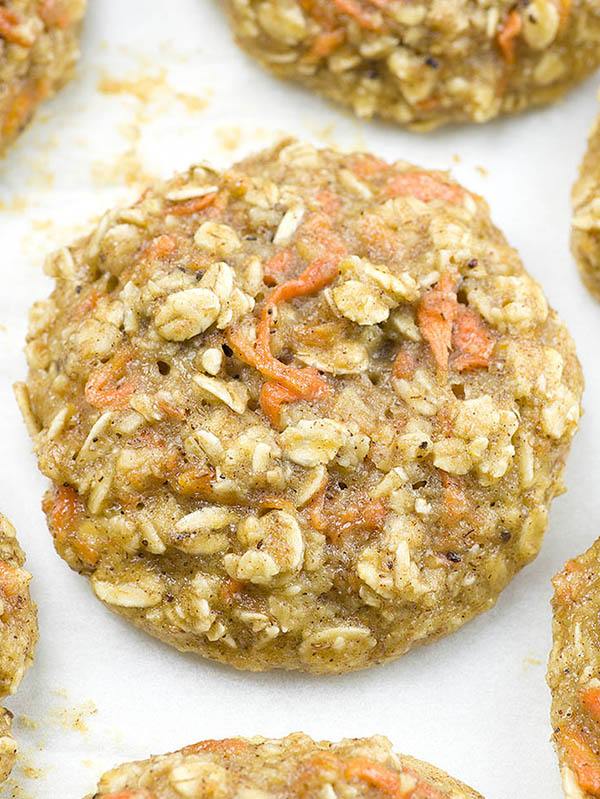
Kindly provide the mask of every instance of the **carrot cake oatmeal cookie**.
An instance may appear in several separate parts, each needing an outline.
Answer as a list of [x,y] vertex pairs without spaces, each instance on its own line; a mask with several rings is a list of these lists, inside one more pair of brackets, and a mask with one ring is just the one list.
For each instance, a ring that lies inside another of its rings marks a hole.
[[552,497],[562,490],[561,471],[579,416],[582,379],[572,340],[492,221],[486,203],[442,174],[361,154],[344,155],[287,141],[220,174],[202,165],[146,192],[135,206],[107,213],[92,235],[50,258],[47,269],[57,282],[53,296],[33,307],[28,347],[30,378],[17,390],[42,470],[55,484],[43,502],[57,550],[71,567],[90,577],[96,595],[109,606],[168,643],[251,670],[278,667],[337,672],[365,667],[400,655],[416,643],[448,633],[490,606],[515,572],[538,553]]
[[85,0],[0,0],[0,157],[11,142],[28,123],[38,105],[45,99],[51,96],[70,78],[79,54],[78,40],[80,26],[85,8]]
[[574,187],[573,194],[574,215],[572,237],[573,251],[577,261],[583,281],[592,294],[600,300],[600,117],[599,117],[590,136],[588,149],[580,170],[580,176]]
[[97,792],[87,799],[210,799],[314,799],[318,797],[335,797],[344,799],[483,799],[478,793],[428,764],[393,752],[389,740],[380,736],[363,739],[347,739],[337,743],[315,742],[305,735],[297,733],[280,740],[235,738],[203,741],[173,753],[123,765],[105,774],[100,781]]
[[437,0],[428,3],[417,0],[226,0],[225,4],[239,44],[278,77],[296,79],[324,95],[350,107],[361,117],[381,116],[415,129],[427,130],[448,122],[483,122],[500,115],[555,101],[600,64],[600,0],[527,0],[519,4],[511,0]]
[[552,694],[552,724],[561,767],[564,788],[567,799],[587,799],[600,796],[600,545],[599,539],[587,552],[567,563],[562,571],[554,578],[553,621],[554,644],[549,663],[548,680]]
[[[25,670],[32,661],[33,651],[37,638],[37,622],[36,611],[29,595],[29,587],[30,576],[23,568],[25,558],[17,542],[14,529],[0,513],[0,697],[13,693],[19,685]],[[0,782],[6,779],[12,768],[16,755],[16,745],[10,733],[11,727],[11,713],[0,707]]]

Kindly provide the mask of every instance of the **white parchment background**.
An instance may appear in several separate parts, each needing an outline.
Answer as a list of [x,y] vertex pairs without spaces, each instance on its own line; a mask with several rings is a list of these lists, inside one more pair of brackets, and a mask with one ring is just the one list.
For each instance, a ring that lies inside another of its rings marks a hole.
[[[205,737],[262,734],[276,737],[298,729],[327,739],[385,733],[399,749],[431,761],[478,788],[488,799],[559,799],[560,787],[550,739],[545,664],[550,645],[550,579],[567,558],[585,549],[600,531],[600,373],[600,310],[581,287],[568,249],[569,192],[596,109],[594,80],[577,90],[561,106],[479,128],[461,128],[422,137],[380,124],[365,124],[297,87],[275,82],[235,49],[217,2],[212,0],[91,0],[78,78],[43,111],[0,168],[0,506],[18,528],[34,577],[33,592],[40,609],[41,639],[35,664],[16,697],[9,699],[22,749],[20,765],[3,797],[78,799],[93,788],[100,771],[124,760],[166,751]],[[585,415],[566,471],[568,493],[555,502],[544,549],[536,562],[517,577],[493,610],[450,638],[410,654],[396,663],[345,677],[316,679],[294,674],[245,674],[180,654],[129,627],[94,600],[87,583],[56,557],[39,506],[45,482],[38,474],[10,386],[26,372],[22,352],[28,306],[51,288],[40,268],[46,252],[85,230],[105,208],[136,195],[131,176],[164,175],[207,157],[223,166],[285,132],[346,148],[367,148],[388,159],[407,159],[428,167],[451,168],[466,185],[488,197],[494,216],[573,331],[586,375]],[[131,91],[115,94],[114,78],[132,80]],[[207,102],[190,103],[190,94]]]

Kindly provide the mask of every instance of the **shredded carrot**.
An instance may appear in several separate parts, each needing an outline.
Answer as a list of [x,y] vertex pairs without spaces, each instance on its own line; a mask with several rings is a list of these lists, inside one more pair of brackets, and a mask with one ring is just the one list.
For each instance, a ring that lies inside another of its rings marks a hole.
[[448,799],[447,793],[441,791],[421,779],[418,773],[409,768],[405,768],[404,773],[414,778],[417,783],[411,794],[405,797],[401,799]]
[[401,775],[397,772],[389,769],[380,763],[365,757],[356,757],[349,760],[345,765],[345,777],[347,780],[358,779],[365,782],[385,794],[396,799],[403,799],[405,792],[402,788]]
[[600,722],[600,687],[591,687],[582,692],[582,697],[581,697],[583,706],[587,712],[595,721]]
[[14,566],[5,561],[0,560],[0,595],[2,595],[6,598],[12,598],[18,595],[19,592],[20,582],[18,578],[18,569]]
[[339,11],[355,19],[359,26],[367,30],[377,30],[381,27],[379,21],[371,15],[366,12],[358,0],[333,0]]
[[585,577],[585,573],[577,560],[573,559],[566,563],[561,572],[555,575],[552,581],[553,586],[555,590],[556,599],[563,603],[572,603],[577,601],[585,589],[587,584]]
[[179,492],[185,496],[196,496],[205,499],[211,498],[213,493],[212,488],[212,482],[215,474],[211,471],[200,473],[194,469],[190,469],[179,474],[176,479]]
[[338,276],[338,266],[340,258],[334,255],[332,256],[325,256],[314,261],[303,271],[299,277],[288,281],[276,287],[268,299],[268,306],[273,306],[282,302],[288,302],[299,297],[308,296],[318,292],[331,283]]
[[466,516],[470,508],[470,506],[465,489],[464,479],[451,475],[443,470],[439,470],[440,477],[443,489],[442,498],[443,506],[444,510],[443,515],[443,520],[445,524],[454,525],[458,521]]
[[198,213],[213,204],[217,197],[218,193],[214,192],[203,196],[191,199],[187,201],[173,204],[164,209],[166,213],[176,216],[188,216]]
[[169,256],[175,250],[177,245],[175,239],[167,234],[163,234],[152,239],[147,248],[146,253],[149,258],[161,260]]
[[63,3],[58,0],[43,0],[39,13],[41,18],[47,27],[55,27],[64,30],[68,28],[71,24],[71,18]]
[[600,797],[600,759],[587,743],[580,731],[573,728],[560,730],[558,737],[558,741],[565,751],[567,764],[573,771],[582,790],[595,797]]
[[315,196],[318,203],[324,213],[331,217],[335,216],[339,211],[342,204],[339,195],[329,189],[322,189],[317,192]]
[[310,523],[314,529],[320,532],[324,532],[328,526],[328,521],[324,514],[324,506],[328,480],[325,479],[322,486],[312,499],[308,506]]
[[329,56],[344,42],[346,34],[344,30],[340,28],[335,30],[322,32],[315,39],[303,59],[309,62],[317,62]]
[[289,389],[276,382],[267,382],[262,385],[259,396],[259,403],[262,410],[269,420],[272,427],[279,428],[281,424],[281,408],[283,404],[292,403],[302,398],[298,393]]
[[560,26],[563,27],[567,24],[573,5],[572,0],[559,0],[559,10]]
[[102,799],[155,799],[154,794],[143,788],[141,789],[127,789],[114,793],[98,795]]
[[406,171],[393,176],[387,183],[385,191],[387,197],[392,198],[403,196],[412,196],[424,202],[430,202],[437,199],[456,204],[463,200],[465,193],[461,187],[445,180],[441,177],[426,172],[412,171]]
[[248,749],[248,743],[243,739],[234,737],[217,740],[212,739],[203,741],[187,746],[180,751],[185,755],[207,752],[224,755],[234,755]]
[[0,37],[11,43],[19,45],[27,48],[32,46],[34,39],[25,31],[20,28],[20,21],[17,15],[12,11],[0,5]]
[[457,309],[452,335],[452,348],[457,354],[452,361],[452,367],[458,371],[469,371],[480,368],[485,368],[489,365],[495,342],[493,337],[478,313],[467,306],[459,305]]
[[408,350],[401,348],[398,352],[394,360],[392,367],[392,373],[395,378],[400,379],[409,379],[413,376],[416,366],[415,360],[412,354]]
[[452,346],[452,332],[458,306],[456,291],[456,276],[446,271],[440,278],[437,284],[423,295],[417,311],[417,322],[424,340],[428,343],[439,371],[447,373],[448,365],[448,359]]
[[368,179],[380,174],[384,171],[389,169],[389,165],[385,161],[367,153],[364,153],[351,156],[349,167],[352,173],[362,180]]
[[63,543],[67,537],[76,531],[78,521],[83,512],[83,504],[77,492],[71,486],[57,486],[52,496],[45,498],[42,507],[48,518],[51,531],[54,538],[59,545]]
[[229,578],[223,582],[220,591],[220,597],[226,604],[230,604],[232,601],[234,596],[241,591],[243,584],[233,578]]
[[265,265],[264,270],[264,282],[269,286],[275,286],[289,271],[293,263],[294,259],[292,251],[288,249],[284,249],[275,254]]
[[137,388],[138,380],[135,376],[127,377],[127,368],[132,356],[131,350],[125,350],[113,357],[110,361],[96,369],[89,377],[85,387],[85,397],[88,403],[99,410],[122,410],[128,407],[130,398]]
[[521,32],[523,23],[519,11],[515,8],[510,12],[497,35],[497,42],[504,59],[507,64],[514,64],[516,57],[516,40]]

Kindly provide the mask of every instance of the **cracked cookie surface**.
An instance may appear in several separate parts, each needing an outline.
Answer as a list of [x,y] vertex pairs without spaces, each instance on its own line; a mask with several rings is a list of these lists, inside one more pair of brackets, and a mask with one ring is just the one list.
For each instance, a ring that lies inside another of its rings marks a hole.
[[28,123],[41,102],[54,94],[71,76],[79,55],[79,32],[86,5],[85,0],[5,0],[0,6],[0,156]]
[[510,0],[435,0],[431,2],[396,0],[229,0],[225,3],[238,43],[263,65],[280,77],[298,80],[318,92],[353,109],[360,117],[380,116],[415,129],[427,130],[448,122],[485,122],[501,114],[510,114],[555,100],[600,65],[600,3],[596,0],[532,0],[518,5]]
[[283,739],[239,738],[203,741],[173,753],[123,765],[105,774],[100,781],[97,792],[90,799],[210,799],[311,799],[318,797],[344,799],[470,799],[483,799],[479,794],[432,766],[404,755],[395,755],[387,738],[379,736],[363,739],[347,739],[338,743],[314,742],[306,735],[297,733]]
[[416,644],[446,634],[489,607],[517,570],[537,555],[551,499],[562,490],[561,471],[579,417],[582,377],[571,338],[490,218],[486,203],[441,173],[383,161],[365,153],[344,155],[289,141],[220,173],[202,165],[146,192],[135,206],[107,213],[93,234],[48,259],[57,290],[33,308],[27,351],[31,376],[16,389],[42,470],[55,484],[43,502],[56,548],[71,567],[89,577],[96,595],[107,605],[170,644],[248,669],[287,668],[333,673],[361,668],[398,656]]
[[[0,697],[12,694],[17,688],[26,669],[32,662],[34,646],[37,640],[37,614],[29,594],[30,575],[23,568],[25,560],[23,553],[16,539],[15,530],[5,517],[0,514]],[[0,782],[6,779],[13,766],[17,749],[11,734],[11,713],[0,707]]]

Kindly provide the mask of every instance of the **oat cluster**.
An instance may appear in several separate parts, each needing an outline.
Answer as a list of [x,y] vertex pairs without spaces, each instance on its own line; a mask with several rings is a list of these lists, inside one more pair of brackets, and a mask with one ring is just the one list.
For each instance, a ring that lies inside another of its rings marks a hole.
[[33,307],[27,352],[31,377],[17,390],[42,469],[54,484],[44,503],[57,550],[73,569],[88,575],[99,599],[172,645],[250,669],[278,667],[337,672],[364,667],[398,655],[417,643],[447,633],[490,606],[514,573],[538,553],[552,497],[562,490],[561,470],[580,413],[581,373],[569,335],[490,218],[486,203],[445,176],[400,163],[391,166],[367,154],[342,155],[292,141],[218,174],[203,164],[146,193],[135,206],[107,213],[91,236],[50,258],[47,269],[57,282],[53,296]]
[[600,65],[600,7],[597,0],[533,0],[516,4],[511,0],[335,0],[227,0],[226,5],[238,41],[249,53],[278,76],[298,80],[326,96],[351,107],[361,117],[381,116],[412,128],[427,130],[448,122],[485,122],[497,116],[555,100]]
[[388,739],[379,736],[365,739],[347,739],[338,743],[314,742],[307,735],[297,733],[280,740],[260,738],[236,738],[202,741],[174,753],[120,766],[102,777],[95,795],[87,799],[177,799],[209,796],[213,799],[345,799],[377,799],[382,796],[398,799],[483,799],[476,792],[433,767],[407,756],[394,754]]
[[[5,517],[0,514],[0,697],[13,693],[18,686],[26,669],[32,661],[33,651],[37,638],[37,626],[36,611],[29,595],[29,586],[30,576],[23,568],[25,558],[17,542],[14,529]],[[11,713],[0,707],[0,783],[8,776],[14,763],[17,749],[11,734]]]
[[596,298],[600,299],[600,116],[595,124],[590,136],[588,149],[582,164],[579,178],[573,189],[573,202],[574,210],[572,236],[572,246],[584,283]]
[[39,104],[52,95],[70,78],[79,55],[78,41],[86,0],[8,0],[0,5],[0,155],[27,124]]

